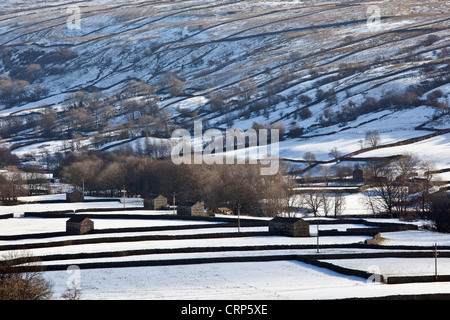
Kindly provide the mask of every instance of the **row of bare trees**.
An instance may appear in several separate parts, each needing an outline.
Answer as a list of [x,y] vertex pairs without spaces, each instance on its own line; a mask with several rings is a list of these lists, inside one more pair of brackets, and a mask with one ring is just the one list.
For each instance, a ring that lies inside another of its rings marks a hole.
[[32,166],[21,169],[18,168],[19,162],[19,158],[10,152],[10,150],[5,148],[0,148],[0,203],[12,203],[16,201],[18,197],[28,195],[48,193],[50,188],[48,178],[47,180],[42,169],[36,166]]
[[[337,217],[344,213],[345,207],[346,206],[344,193],[338,192],[332,192],[330,187],[333,177],[343,180],[349,172],[345,167],[338,167],[338,170],[333,170],[327,166],[321,166],[318,171],[318,178],[312,178],[307,172],[302,179],[302,183],[298,185],[305,190],[297,192],[294,192],[292,196],[295,203],[293,209],[297,207],[305,209],[315,216],[320,216],[320,215]],[[310,166],[315,160],[314,153],[308,152],[304,154],[304,159]],[[334,152],[338,153],[337,148],[333,148],[330,152],[330,154]]]
[[415,154],[407,153],[391,161],[381,161],[375,162],[364,168],[364,173],[365,177],[370,183],[373,186],[365,192],[366,196],[366,206],[375,214],[382,213],[386,213],[392,216],[395,214],[404,217],[408,215],[408,208],[414,206],[418,212],[424,213],[428,208],[430,197],[433,192],[433,173],[435,169],[434,165],[426,161],[422,161]]
[[[63,110],[57,112],[53,109],[47,107],[36,122],[38,131],[45,137],[50,138],[63,135],[70,138],[77,133],[85,133],[95,131],[101,132],[105,136],[110,136],[106,132],[120,131],[126,133],[122,136],[131,137],[142,136],[146,134],[153,136],[167,136],[170,130],[169,125],[172,114],[166,109],[159,108],[157,104],[159,100],[155,92],[155,87],[149,85],[142,81],[132,80],[126,87],[117,91],[112,95],[96,92],[89,93],[84,91],[75,92],[68,97],[68,103]],[[118,117],[123,119],[118,122],[112,121]]]
[[38,100],[48,94],[48,89],[45,88],[37,84],[31,85],[29,81],[25,80],[11,78],[11,76],[7,75],[0,75],[0,103],[3,103],[7,106],[11,106],[17,103],[28,101],[34,101]]
[[118,153],[85,153],[76,157],[71,156],[61,172],[62,176],[67,182],[80,187],[84,181],[85,190],[93,194],[119,195],[121,190],[125,187],[129,194],[145,197],[150,194],[162,194],[169,198],[175,192],[178,200],[196,200],[203,201],[210,211],[225,206],[237,213],[239,209],[243,214],[273,216],[286,208],[294,188],[294,181],[285,178],[286,170],[281,170],[277,175],[265,176],[260,174],[261,165],[257,164],[209,165],[204,164],[176,165],[170,159],[164,160],[157,160],[147,156],[137,156]]
[[3,173],[0,174],[0,203],[13,203],[17,201],[18,197],[30,195],[42,194],[46,194],[50,192],[50,184],[41,168],[37,167],[33,167],[25,168],[25,170],[20,170],[16,167],[6,167]]
[[[437,199],[435,195],[439,190],[439,180],[435,174],[436,170],[435,165],[430,162],[421,160],[416,154],[406,153],[393,158],[387,158],[369,162],[364,167],[360,167],[364,180],[363,203],[367,209],[375,215],[386,214],[390,216],[408,217],[412,215],[420,215],[424,216],[432,211],[433,201]],[[329,188],[330,182],[334,181],[340,185],[344,182],[353,181],[345,178],[352,175],[353,169],[343,165],[339,165],[333,170],[327,166],[320,166],[317,172],[317,177],[313,179],[306,172],[302,178],[302,186],[301,194],[296,195],[298,206],[305,208],[314,215],[339,216],[345,210],[345,197],[336,189]],[[316,162],[314,154],[307,152],[303,158],[310,166]],[[329,154],[335,158],[339,159],[339,151],[334,147]],[[376,146],[377,133],[368,136]]]
[[316,190],[317,191],[311,190],[310,191],[296,195],[297,203],[298,206],[305,208],[311,212],[315,216],[319,216],[323,214],[325,216],[329,216],[338,217],[344,213],[346,203],[345,202],[345,197],[343,193],[332,193],[324,191]]

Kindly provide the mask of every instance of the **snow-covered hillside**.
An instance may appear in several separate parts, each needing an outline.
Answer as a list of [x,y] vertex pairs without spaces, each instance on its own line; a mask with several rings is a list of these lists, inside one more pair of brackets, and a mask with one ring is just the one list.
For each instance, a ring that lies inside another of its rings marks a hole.
[[[192,120],[202,120],[205,128],[249,128],[256,125],[285,127],[280,156],[290,160],[302,159],[305,152],[313,152],[318,160],[330,160],[329,152],[334,146],[344,155],[359,150],[366,131],[376,129],[381,133],[381,145],[427,135],[432,129],[449,129],[448,5],[441,1],[406,1],[366,3],[321,1],[171,1],[81,1],[73,6],[70,1],[26,2],[12,6],[6,1],[1,4],[0,37],[0,94],[0,132],[3,144],[28,161],[40,161],[56,152],[81,149],[115,150],[120,147],[143,145],[145,136],[167,139],[175,126],[192,130]],[[446,146],[444,136],[430,141],[424,140],[415,150],[434,161],[442,169],[450,166],[438,145]],[[375,29],[368,8],[371,4],[379,7],[381,16]],[[382,155],[393,155],[401,150],[385,148]],[[7,91],[20,86],[27,91]]]

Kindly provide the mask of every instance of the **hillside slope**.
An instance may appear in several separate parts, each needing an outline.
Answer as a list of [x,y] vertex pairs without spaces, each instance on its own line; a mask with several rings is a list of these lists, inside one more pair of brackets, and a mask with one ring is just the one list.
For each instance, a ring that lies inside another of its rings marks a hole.
[[[283,128],[280,157],[301,163],[305,152],[313,152],[320,161],[333,160],[328,151],[335,146],[343,156],[367,148],[363,144],[366,131],[379,130],[382,145],[403,141],[417,144],[416,138],[436,132],[445,134],[439,138],[425,139],[418,148],[411,147],[420,154],[424,149],[437,150],[424,153],[442,169],[450,167],[450,160],[443,156],[449,147],[447,131],[450,127],[449,104],[449,5],[444,1],[388,1],[368,2],[346,1],[116,1],[29,1],[20,4],[5,2],[0,3],[0,133],[3,143],[24,159],[43,162],[55,152],[82,149],[111,150],[130,145],[140,148],[153,137],[166,139],[176,126],[192,130],[192,120],[202,120],[203,128],[249,128],[256,125]],[[370,5],[378,8],[382,17],[378,25],[374,21]],[[383,156],[395,154],[403,150],[383,148]],[[373,153],[358,153],[358,157],[380,155]],[[81,20],[74,19],[77,9]]]

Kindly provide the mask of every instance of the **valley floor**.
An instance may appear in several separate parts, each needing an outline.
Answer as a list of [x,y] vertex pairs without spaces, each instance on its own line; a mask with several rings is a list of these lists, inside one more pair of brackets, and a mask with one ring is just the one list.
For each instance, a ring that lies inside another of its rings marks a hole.
[[[337,236],[319,236],[319,252],[317,252],[317,226],[310,216],[310,237],[297,238],[269,235],[267,226],[268,218],[242,217],[241,222],[248,222],[238,230],[235,216],[219,215],[207,221],[178,219],[169,211],[131,210],[78,213],[89,216],[94,222],[96,233],[74,236],[65,234],[65,226],[68,216],[48,217],[23,216],[19,206],[10,206],[9,211],[20,210],[14,218],[0,219],[0,256],[26,253],[41,260],[38,265],[45,268],[44,277],[52,282],[55,300],[60,298],[75,279],[81,291],[81,299],[92,300],[260,300],[294,300],[368,298],[403,295],[450,294],[450,235],[430,231],[422,228],[424,221],[400,222],[419,226],[418,230],[382,232],[383,243],[371,247],[363,243],[372,237],[363,235],[345,235],[346,231],[359,228],[371,229],[355,218],[355,223],[329,218],[320,219],[319,231],[336,229],[344,234]],[[94,208],[96,203],[108,207],[106,202],[76,203],[76,208]],[[37,212],[48,211],[48,204],[30,203],[21,205],[33,206]],[[365,219],[369,221],[400,223],[397,219]],[[47,199],[58,195],[41,198],[26,197],[21,199],[28,201]],[[117,210],[120,202],[109,202],[110,210]],[[405,279],[407,283],[391,284],[390,279]],[[59,203],[59,208],[73,209],[72,205]],[[438,244],[438,260],[434,259],[434,245]],[[252,226],[248,221],[255,221],[261,225]],[[434,281],[437,263],[438,282]]]
[[[450,286],[448,282],[394,284],[379,284],[369,283],[364,279],[352,276],[346,276],[335,272],[296,261],[277,261],[269,262],[216,263],[210,264],[173,266],[162,266],[104,269],[81,270],[81,283],[82,299],[172,299],[243,300],[263,299],[267,300],[282,299],[334,299],[380,297],[394,295],[427,294],[434,293],[450,293]],[[64,294],[68,277],[68,271],[53,271],[46,273],[46,277],[54,282],[56,295]],[[450,264],[447,263],[447,270],[450,271]],[[411,268],[415,263],[411,262]]]

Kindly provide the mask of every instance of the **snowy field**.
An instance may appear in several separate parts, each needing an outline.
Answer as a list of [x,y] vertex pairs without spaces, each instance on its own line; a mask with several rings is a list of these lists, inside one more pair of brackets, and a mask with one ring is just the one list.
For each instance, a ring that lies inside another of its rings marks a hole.
[[[119,209],[124,207],[122,203],[118,202],[99,202],[95,203],[83,203],[85,204],[74,203],[69,206],[63,203],[54,203],[38,205],[36,204],[24,204],[18,205],[13,208],[9,206],[0,206],[0,214],[8,214],[12,213],[16,216],[22,216],[26,212],[39,212],[54,211],[75,210],[91,208],[103,208],[101,209],[110,208],[117,208]],[[130,204],[129,207],[138,207],[138,205],[134,205]]]
[[[362,116],[346,128],[342,128],[336,125],[316,130],[313,134],[319,136],[285,141],[280,143],[280,157],[289,159],[300,160],[306,152],[312,152],[318,160],[324,161],[333,159],[328,153],[332,148],[337,147],[342,154],[346,154],[360,150],[360,141],[364,140],[366,131],[377,130],[380,135],[381,145],[392,143],[429,134],[429,132],[422,130],[414,130],[415,127],[427,121],[432,113],[432,109],[428,107],[421,107],[410,110],[397,111],[389,113],[385,111],[371,114],[366,116]],[[442,150],[431,148],[437,144],[446,142],[441,139],[437,141],[425,142],[429,144],[426,150],[433,151],[433,156],[446,154]],[[421,153],[421,149],[408,150],[409,145],[404,146],[403,152],[407,151]],[[375,153],[366,153],[357,156],[378,156],[381,154]],[[395,154],[390,150],[383,153],[383,156]],[[440,162],[439,165],[447,165],[449,164]],[[334,133],[331,138],[327,133]]]
[[[18,230],[20,234],[26,234],[52,232],[64,232],[66,229],[66,224],[67,218],[48,218],[24,217],[23,218],[9,219],[1,222],[0,229],[0,234],[3,235],[18,234]],[[91,219],[94,223],[96,229],[121,228],[144,227],[171,226],[206,224],[212,223],[205,221],[160,220],[156,219],[148,220],[144,219],[140,220],[141,219]],[[133,211],[139,214],[144,212],[148,214],[148,212],[141,210]],[[104,212],[110,214],[115,212]]]
[[[435,275],[435,258],[430,258],[373,258],[369,259],[359,259],[337,260],[323,260],[334,264],[353,269],[365,271],[376,267],[378,272],[386,276],[403,276],[407,274],[411,276],[415,275],[420,276],[426,275],[431,276]],[[440,270],[444,272],[450,270],[450,258],[438,258],[438,275]]]
[[[84,239],[99,239],[103,237],[150,236],[179,236],[200,234],[216,236],[212,238],[199,239],[147,240],[126,242],[122,241],[85,244],[59,245],[45,248],[41,247],[18,251],[40,257],[52,256],[60,254],[111,253],[129,252],[129,255],[82,258],[51,258],[37,264],[45,266],[82,266],[77,274],[83,299],[103,300],[122,299],[181,300],[185,299],[232,300],[263,299],[267,300],[363,298],[413,294],[450,293],[450,285],[446,282],[429,283],[389,284],[373,283],[364,278],[344,275],[328,269],[281,257],[295,255],[312,256],[317,253],[314,247],[317,243],[317,225],[312,223],[310,229],[311,237],[301,238],[270,236],[217,237],[217,235],[237,232],[237,227],[226,227],[223,222],[164,219],[103,219],[100,214],[113,212],[96,212],[100,217],[93,218],[95,229],[142,227],[167,227],[182,226],[193,229],[95,234],[79,236],[65,236],[42,239],[0,240],[0,246],[10,245],[50,243],[54,241]],[[384,276],[401,275],[406,276],[419,275],[433,275],[435,261],[431,258],[386,258],[352,259],[351,254],[392,251],[389,247],[376,249],[352,248],[334,248],[333,245],[351,245],[361,243],[371,238],[367,236],[321,236],[319,243],[330,247],[320,249],[320,254],[345,254],[349,257],[344,259],[321,260],[355,270],[378,272]],[[31,203],[7,208],[17,217],[0,220],[0,235],[14,235],[64,231],[66,218],[49,218],[19,217],[25,208],[35,211],[61,210],[65,209],[116,206],[121,204],[102,202],[67,204],[45,204],[33,203],[38,200],[61,200],[62,194],[42,197],[25,197],[20,200]],[[441,246],[450,246],[450,235],[421,229],[412,231],[381,233],[385,240],[382,245],[432,246],[437,243]],[[130,263],[134,261],[153,262],[187,259],[234,258],[244,259],[264,256],[281,256],[279,261],[218,262],[214,263],[205,262],[192,264],[88,269],[83,269],[83,264],[117,262]],[[46,271],[43,275],[53,283],[54,299],[60,299],[74,275],[74,270]],[[340,231],[367,226],[356,223],[319,225],[320,230],[336,229]],[[450,275],[450,258],[439,258],[439,274]],[[240,232],[265,232],[269,229],[264,226],[240,228]],[[138,250],[164,250],[178,249],[177,253],[134,253]],[[173,212],[134,210],[127,213],[168,214]],[[298,246],[309,245],[312,249],[287,248],[294,245]],[[283,249],[264,249],[264,246],[287,246]],[[0,255],[5,256],[15,250],[1,250]],[[396,219],[381,219],[380,222],[400,222]],[[407,222],[423,226],[423,221]],[[224,249],[235,247],[243,249],[236,250]],[[200,229],[195,228],[200,224],[205,225]],[[205,247],[212,248],[204,252]]]
[[[299,299],[303,300],[320,299],[332,299],[374,297],[390,295],[428,293],[450,293],[450,284],[443,282],[439,283],[419,283],[395,285],[378,284],[368,283],[365,279],[343,275],[323,268],[316,267],[296,261],[278,261],[274,262],[220,263],[198,265],[124,268],[93,270],[81,270],[80,276],[83,299],[171,299],[180,300],[185,299],[218,300]],[[54,283],[55,295],[62,294],[65,290],[66,283],[70,273],[63,271],[47,272],[46,277]]]
[[[169,230],[90,234],[78,236],[63,236],[39,239],[1,240],[0,246],[11,245],[37,244],[37,248],[15,250],[3,248],[0,252],[1,258],[15,251],[45,258],[39,265],[46,266],[80,266],[78,277],[83,299],[124,299],[181,300],[185,299],[232,300],[263,299],[269,300],[362,298],[395,295],[450,293],[449,282],[394,284],[373,283],[365,278],[346,275],[285,257],[296,255],[313,257],[317,252],[317,225],[310,223],[310,237],[296,238],[268,235],[223,237],[222,234],[238,232],[237,227],[231,227],[222,222],[151,218],[151,214],[167,214],[172,215],[172,211],[159,211],[133,210],[125,213],[147,213],[151,219],[104,219],[101,215],[115,212],[95,212],[98,218],[93,218],[95,229],[146,227],[164,227]],[[385,276],[411,276],[434,275],[434,258],[379,258],[353,259],[352,254],[407,252],[418,246],[433,247],[436,242],[444,252],[450,247],[450,234],[441,234],[420,228],[414,231],[388,232],[380,234],[385,240],[378,249],[353,246],[372,238],[368,236],[320,236],[319,241],[321,255],[345,255],[344,259],[320,259],[336,265],[356,270],[379,273]],[[62,194],[40,197],[25,197],[20,200],[31,203],[8,207],[14,218],[0,220],[0,235],[5,236],[64,231],[66,218],[40,218],[20,216],[26,206],[34,211],[60,210],[78,208],[117,207],[121,202],[100,202],[69,204],[41,204],[33,202],[40,200],[61,200]],[[59,271],[45,271],[44,276],[52,282],[55,300],[61,297],[75,273],[65,267]],[[85,269],[85,265],[91,263],[111,263],[155,262],[170,261],[169,265]],[[198,239],[141,239],[134,241],[122,241],[119,237],[148,236],[187,236],[199,234],[207,237]],[[199,259],[235,258],[250,259],[266,256],[279,257],[274,261],[219,262],[211,263]],[[319,230],[335,229],[342,231],[357,228],[371,228],[359,223],[319,224]],[[116,237],[120,240],[112,242],[62,245],[57,241],[84,239],[100,240],[105,237]],[[450,258],[441,257],[439,261],[439,275],[450,275]],[[268,226],[241,227],[240,232],[267,232]],[[63,258],[57,255],[77,255],[86,253],[99,254],[103,256]],[[170,265],[186,259],[197,259],[194,264]],[[367,219],[371,221],[400,223],[399,219]],[[412,249],[391,249],[395,245],[408,246]],[[49,244],[54,240],[56,245],[41,248],[39,244]],[[426,221],[404,222],[423,226]],[[183,226],[182,230],[169,229],[178,226]],[[314,217],[304,217],[308,221]],[[268,248],[275,245],[281,248]]]
[[[445,75],[448,65],[448,9],[444,2],[382,1],[383,18],[381,31],[368,30],[366,3],[306,1],[176,1],[164,2],[142,1],[76,1],[82,8],[82,28],[71,30],[66,23],[70,1],[59,0],[45,6],[36,1],[1,1],[0,29],[0,73],[15,78],[29,65],[42,62],[43,70],[31,82],[47,90],[36,102],[24,98],[10,107],[0,103],[0,121],[5,122],[2,144],[13,149],[13,153],[34,163],[44,164],[50,155],[71,149],[114,150],[131,146],[136,152],[147,141],[139,134],[148,120],[127,111],[127,100],[115,98],[120,89],[127,88],[130,79],[139,79],[156,88],[169,80],[166,76],[183,79],[184,94],[170,97],[166,89],[156,91],[154,97],[166,125],[188,125],[193,119],[203,119],[205,128],[239,128],[246,130],[255,125],[281,124],[290,135],[279,142],[279,156],[302,166],[305,153],[312,152],[318,161],[328,161],[331,169],[341,165],[367,164],[364,160],[335,162],[329,152],[335,147],[344,156],[368,147],[364,142],[367,131],[378,130],[381,148],[357,154],[357,158],[391,156],[411,152],[434,164],[437,170],[450,168],[450,133],[402,146],[384,148],[385,145],[428,135],[430,128],[450,129],[449,114],[436,117],[440,111],[435,105],[439,102],[448,107],[450,85],[431,83]],[[360,223],[310,225],[310,237],[296,238],[268,235],[268,226],[238,227],[217,221],[163,219],[160,215],[173,215],[173,211],[144,211],[142,199],[77,203],[64,204],[65,194],[19,198],[25,203],[15,206],[0,206],[0,215],[13,214],[13,218],[0,219],[0,260],[7,254],[30,254],[43,259],[39,265],[53,267],[97,263],[170,262],[156,266],[86,269],[80,271],[82,299],[278,299],[332,299],[432,293],[450,293],[450,282],[394,284],[370,284],[365,278],[346,275],[284,257],[298,255],[313,257],[320,246],[320,260],[351,269],[380,273],[384,276],[421,276],[434,274],[433,258],[351,258],[353,254],[373,254],[431,250],[437,242],[442,253],[450,253],[450,235],[429,231],[427,221],[402,222],[417,225],[420,230],[380,233],[385,240],[375,248],[363,245],[373,237],[362,235],[317,236],[320,230],[373,229]],[[95,131],[81,124],[74,128],[69,113],[62,112],[72,103],[72,93],[96,87],[105,99],[88,118],[102,116],[102,125]],[[34,239],[32,233],[64,233],[68,217],[46,218],[23,217],[26,212],[63,211],[89,209],[96,230],[105,232],[77,236],[62,235]],[[368,113],[361,108],[368,97],[379,101],[430,81],[430,92],[423,93],[420,104],[377,109]],[[43,272],[54,285],[55,299],[64,293],[74,273],[63,270]],[[271,255],[281,260],[266,262],[223,262],[168,265],[186,259],[255,258]],[[369,216],[362,194],[345,194],[345,215]],[[57,112],[52,129],[52,140],[35,127],[47,106]],[[44,63],[56,48],[69,48],[77,57]],[[450,257],[439,257],[439,274],[450,275]],[[212,107],[211,94],[220,90],[224,94],[223,107]],[[124,213],[145,215],[142,219],[118,217],[125,211],[113,211],[124,207],[136,209]],[[338,118],[352,101],[357,116]],[[439,87],[443,96],[435,101],[428,101],[427,95]],[[147,231],[106,232],[118,228],[155,228]],[[159,132],[147,140],[157,145],[164,143]],[[434,176],[450,182],[450,171]],[[425,46],[427,35],[438,36],[435,42]],[[311,116],[302,115],[299,111],[308,106]],[[242,91],[248,78],[252,88],[247,92]],[[312,177],[320,174],[318,166],[310,172]],[[301,96],[311,98],[311,103],[301,102]],[[15,235],[20,236],[20,240],[4,240]],[[400,223],[395,218],[380,221]],[[298,128],[305,129],[302,135],[295,133]],[[341,259],[331,259],[330,255],[341,255]],[[74,138],[77,131],[84,138]],[[105,219],[105,214],[118,216]],[[48,200],[60,202],[35,203]]]

